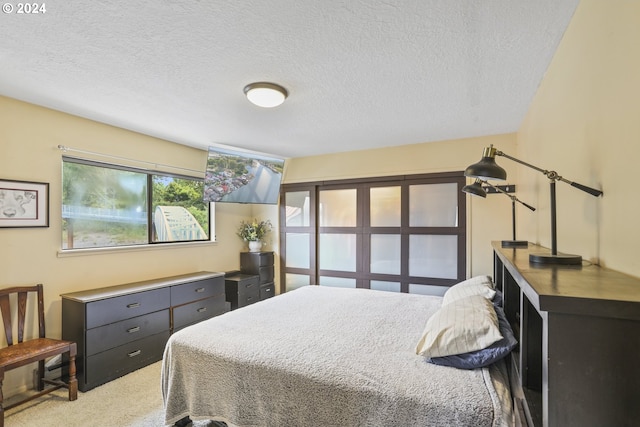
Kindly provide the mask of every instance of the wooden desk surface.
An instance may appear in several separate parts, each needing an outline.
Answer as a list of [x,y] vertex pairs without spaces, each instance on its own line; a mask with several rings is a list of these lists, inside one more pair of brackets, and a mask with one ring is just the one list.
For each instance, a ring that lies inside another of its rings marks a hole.
[[493,241],[492,245],[496,253],[530,300],[539,311],[557,312],[640,320],[640,279],[622,273],[585,262],[580,266],[544,265],[529,262],[529,253],[550,253],[550,249],[530,243],[527,248],[503,248],[500,241]]

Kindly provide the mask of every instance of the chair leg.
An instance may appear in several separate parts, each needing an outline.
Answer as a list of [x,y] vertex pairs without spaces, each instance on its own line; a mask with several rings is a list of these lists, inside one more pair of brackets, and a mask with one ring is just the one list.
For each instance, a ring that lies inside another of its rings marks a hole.
[[74,354],[69,356],[69,378],[68,382],[69,400],[73,401],[77,399],[77,387],[76,370],[76,366],[75,362],[76,356]]
[[0,369],[0,427],[4,427],[4,406],[2,388],[4,377],[4,368]]
[[45,366],[45,362],[44,360],[40,360],[39,362],[38,360],[38,375],[36,387],[38,391],[40,391],[44,390],[44,386]]

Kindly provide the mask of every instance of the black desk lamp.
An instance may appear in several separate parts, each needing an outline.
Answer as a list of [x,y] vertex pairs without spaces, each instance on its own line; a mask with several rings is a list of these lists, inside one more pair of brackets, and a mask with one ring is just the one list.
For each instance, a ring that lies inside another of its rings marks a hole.
[[481,161],[470,166],[465,171],[465,176],[482,179],[483,180],[491,179],[506,180],[506,171],[495,163],[495,156],[502,156],[542,173],[550,180],[550,197],[551,201],[550,205],[551,217],[551,254],[530,254],[530,262],[544,264],[581,265],[583,258],[579,255],[558,254],[557,247],[556,206],[556,194],[555,185],[556,181],[561,181],[590,194],[597,197],[604,193],[600,190],[594,189],[568,180],[557,174],[557,172],[545,170],[510,156],[496,149],[491,145],[484,149]]
[[515,203],[517,202],[523,205],[532,211],[535,211],[535,208],[519,200],[516,196],[512,195],[498,187],[493,185],[486,181],[477,178],[473,184],[466,185],[462,189],[463,192],[485,198],[487,194],[482,185],[484,183],[498,192],[504,194],[510,198],[512,203],[512,232],[513,240],[503,240],[501,243],[502,247],[524,247],[528,246],[528,241],[524,240],[516,240],[516,222]]

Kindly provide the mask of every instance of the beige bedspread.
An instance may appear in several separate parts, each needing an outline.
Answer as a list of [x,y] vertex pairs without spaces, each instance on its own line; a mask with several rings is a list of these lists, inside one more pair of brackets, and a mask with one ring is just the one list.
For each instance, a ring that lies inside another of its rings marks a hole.
[[182,330],[171,336],[165,350],[161,377],[167,426],[188,415],[193,420],[209,419],[227,422],[231,426],[315,427],[320,426],[451,426],[495,427],[510,425],[512,413],[505,375],[498,366],[470,371],[432,365],[414,351],[426,321],[440,306],[442,298],[366,290],[309,286],[225,314]]

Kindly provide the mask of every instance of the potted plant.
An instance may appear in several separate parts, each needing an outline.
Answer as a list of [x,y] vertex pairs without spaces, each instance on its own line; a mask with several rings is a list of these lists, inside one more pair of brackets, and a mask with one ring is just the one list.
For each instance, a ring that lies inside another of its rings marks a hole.
[[249,242],[249,250],[252,252],[256,252],[260,250],[263,244],[262,240],[266,234],[270,232],[272,228],[272,224],[269,220],[257,222],[259,221],[255,219],[251,222],[241,221],[240,227],[238,229],[237,235],[245,241]]

